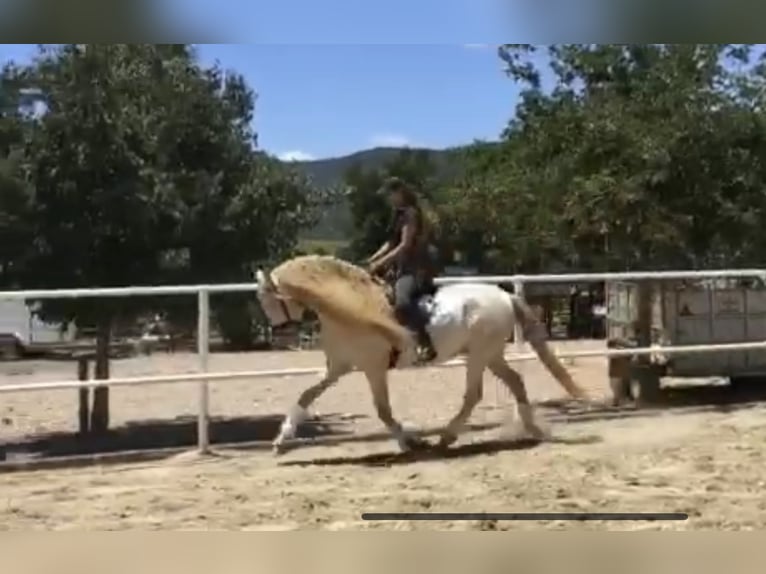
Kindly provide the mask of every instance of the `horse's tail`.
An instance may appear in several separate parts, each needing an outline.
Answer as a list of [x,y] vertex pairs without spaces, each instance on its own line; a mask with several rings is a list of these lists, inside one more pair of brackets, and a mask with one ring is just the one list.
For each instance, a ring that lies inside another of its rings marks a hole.
[[588,398],[587,392],[575,382],[570,374],[553,352],[547,341],[547,335],[546,330],[533,311],[522,298],[516,295],[512,295],[511,300],[515,316],[521,323],[525,337],[547,369],[568,393],[575,398]]

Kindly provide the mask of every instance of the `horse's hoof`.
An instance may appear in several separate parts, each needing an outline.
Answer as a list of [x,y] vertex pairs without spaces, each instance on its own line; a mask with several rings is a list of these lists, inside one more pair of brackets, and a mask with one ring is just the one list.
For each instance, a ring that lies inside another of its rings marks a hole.
[[612,401],[594,398],[588,398],[590,399],[578,401],[575,405],[585,412],[595,412],[613,408],[620,408],[620,404],[615,405]]
[[272,442],[272,453],[276,456],[282,455],[291,450],[291,446],[284,442]]
[[431,449],[431,444],[427,441],[419,437],[413,436],[407,436],[403,442],[403,446],[405,451],[422,451]]
[[545,441],[548,437],[547,433],[537,425],[532,425],[526,428],[526,433],[529,439],[537,441]]
[[452,433],[442,433],[441,437],[438,444],[438,448],[443,450],[448,448],[456,442],[458,437]]

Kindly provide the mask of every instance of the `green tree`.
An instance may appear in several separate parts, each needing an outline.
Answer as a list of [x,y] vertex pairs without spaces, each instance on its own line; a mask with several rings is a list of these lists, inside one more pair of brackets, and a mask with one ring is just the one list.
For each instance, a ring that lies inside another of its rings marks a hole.
[[[158,149],[159,172],[165,177],[165,184],[178,191],[175,207],[180,224],[172,240],[174,249],[188,254],[188,265],[178,268],[173,282],[245,282],[250,280],[253,265],[282,258],[296,246],[298,231],[313,224],[328,194],[314,188],[303,175],[264,153],[255,151],[256,135],[251,128],[256,96],[239,74],[214,68],[204,70],[194,65],[191,51],[184,47],[175,49],[177,54],[165,68],[169,80],[186,88],[182,93],[166,92]],[[212,305],[225,341],[237,348],[248,348],[255,333],[250,294],[228,294],[214,297]],[[189,316],[187,302],[179,302],[176,315]]]
[[[744,264],[756,260],[761,249],[758,228],[763,225],[764,204],[762,75],[759,66],[754,67],[748,45],[616,45],[562,44],[541,49],[530,45],[505,45],[498,50],[510,76],[524,85],[521,101],[498,146],[477,146],[465,158],[466,176],[453,187],[453,219],[481,240],[481,252],[498,256],[490,265],[538,272],[556,266],[572,269],[649,268]],[[541,62],[551,67],[553,89],[543,90]],[[495,206],[494,217],[481,210],[482,206]]]
[[13,284],[20,263],[19,256],[33,240],[34,236],[29,226],[31,195],[30,189],[24,180],[24,175],[22,171],[25,127],[25,113],[29,111],[21,87],[20,71],[12,65],[6,65],[0,72],[0,285],[8,286]]
[[[18,72],[19,88],[33,86],[41,91],[48,108],[41,118],[27,120],[22,159],[25,183],[33,190],[25,226],[35,239],[13,256],[14,278],[25,288],[83,287],[182,282],[247,281],[254,263],[279,257],[293,247],[298,229],[315,221],[315,204],[321,197],[305,179],[256,149],[251,124],[255,95],[239,75],[198,65],[193,50],[184,45],[66,45],[42,49],[36,61]],[[108,346],[112,326],[117,318],[129,318],[147,307],[156,308],[160,302],[137,298],[121,300],[93,300],[45,301],[41,311],[46,320],[75,320],[98,325],[97,376],[108,376]],[[241,320],[245,297],[213,302],[229,341],[240,345],[251,333]],[[2,214],[14,213],[4,203]]]

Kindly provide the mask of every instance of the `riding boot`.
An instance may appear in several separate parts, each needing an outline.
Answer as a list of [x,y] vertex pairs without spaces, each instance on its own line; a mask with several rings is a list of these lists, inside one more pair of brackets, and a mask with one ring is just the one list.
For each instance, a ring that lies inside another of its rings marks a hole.
[[419,357],[420,361],[427,363],[433,360],[437,357],[437,353],[434,347],[432,339],[425,326],[421,326],[417,331],[417,337],[420,348]]

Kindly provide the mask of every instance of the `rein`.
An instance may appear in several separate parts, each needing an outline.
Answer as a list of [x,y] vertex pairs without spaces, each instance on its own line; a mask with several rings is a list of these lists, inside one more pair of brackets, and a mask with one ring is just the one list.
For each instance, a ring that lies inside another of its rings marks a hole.
[[379,286],[383,289],[385,294],[390,302],[393,298],[393,287],[391,282],[384,277],[380,275],[374,274],[370,274],[375,284]]
[[298,326],[302,324],[302,320],[292,318],[286,303],[283,298],[279,297],[278,300],[282,311],[287,320],[286,322],[279,325],[279,328],[290,327]]

